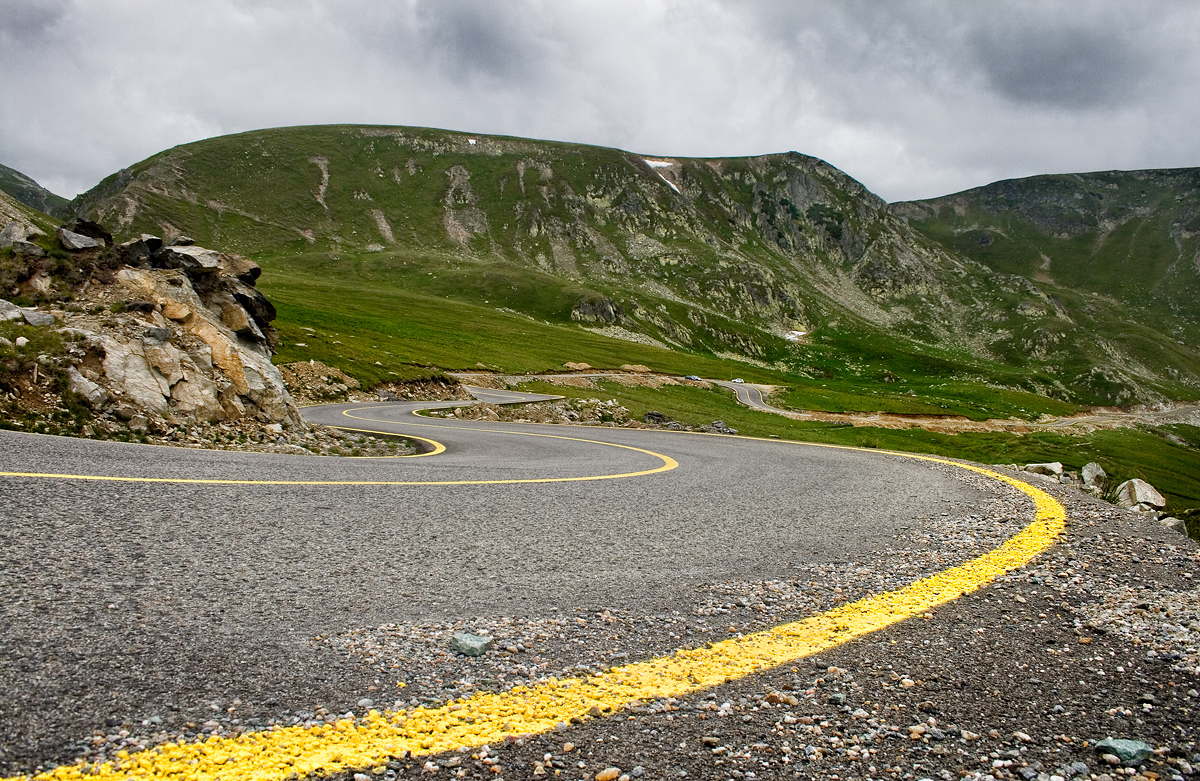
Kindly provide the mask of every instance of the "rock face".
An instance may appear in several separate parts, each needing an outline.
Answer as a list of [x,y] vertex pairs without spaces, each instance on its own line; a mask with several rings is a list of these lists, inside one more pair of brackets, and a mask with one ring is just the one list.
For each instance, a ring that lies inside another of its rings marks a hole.
[[1085,489],[1097,493],[1102,493],[1107,490],[1109,482],[1107,474],[1099,464],[1094,462],[1090,462],[1083,467],[1081,471],[1081,476]]
[[1056,479],[1062,478],[1064,471],[1063,463],[1058,462],[1053,462],[1049,463],[1034,463],[1028,464],[1024,467],[1024,471],[1031,473],[1052,477]]
[[[112,291],[123,300],[125,312],[118,316],[73,315],[66,324],[79,359],[67,374],[68,386],[96,411],[111,412],[127,422],[143,417],[150,426],[157,418],[167,422],[232,420],[248,416],[264,422],[299,425],[300,416],[271,357],[276,334],[270,323],[275,317],[275,309],[253,286],[260,269],[246,258],[193,246],[166,246],[156,237],[144,236],[115,248],[125,265],[116,272]],[[31,325],[48,325],[44,319],[30,318],[30,310],[17,310]],[[0,317],[11,317],[10,308],[0,305]],[[103,231],[99,226],[91,226],[93,234]]]
[[1166,501],[1162,495],[1150,484],[1140,479],[1133,479],[1121,483],[1115,490],[1116,504],[1123,507],[1149,511],[1159,510],[1165,507]]
[[64,249],[75,251],[98,248],[104,246],[103,242],[93,238],[60,227],[56,232],[58,238]]

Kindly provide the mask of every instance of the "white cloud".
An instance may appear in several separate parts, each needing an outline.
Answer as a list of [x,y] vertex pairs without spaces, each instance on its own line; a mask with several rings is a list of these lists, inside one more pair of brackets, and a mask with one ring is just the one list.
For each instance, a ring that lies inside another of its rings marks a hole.
[[585,2],[578,0],[458,0],[260,2],[115,0],[7,1],[0,17],[0,66],[6,110],[0,117],[0,160],[66,196],[89,187],[111,172],[171,146],[214,135],[279,125],[362,122],[440,127],[616,146],[651,155],[735,156],[793,150],[825,158],[888,199],[928,197],[1007,177],[1047,172],[1200,165],[1200,103],[1192,98],[1200,72],[1200,6],[1185,2],[1136,4],[1115,0],[967,4],[950,0],[899,3],[684,0]]

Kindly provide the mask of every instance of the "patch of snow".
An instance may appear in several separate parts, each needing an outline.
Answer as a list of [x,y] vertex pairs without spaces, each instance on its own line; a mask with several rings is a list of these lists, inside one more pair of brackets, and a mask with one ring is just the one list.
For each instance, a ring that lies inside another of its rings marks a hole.
[[[651,167],[655,169],[662,168],[667,168],[675,165],[675,161],[654,160],[646,158],[643,158],[644,162]],[[675,192],[680,193],[679,188],[672,182],[668,179],[660,172],[659,175]]]
[[789,331],[784,334],[784,338],[789,341],[800,341],[798,340],[809,332],[804,331],[800,331],[792,330],[794,331]]

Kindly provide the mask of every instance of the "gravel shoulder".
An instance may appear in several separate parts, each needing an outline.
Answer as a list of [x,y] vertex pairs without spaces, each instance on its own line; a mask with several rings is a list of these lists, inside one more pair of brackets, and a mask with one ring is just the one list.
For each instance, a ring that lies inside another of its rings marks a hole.
[[[399,758],[377,769],[376,777],[425,777],[435,769],[459,778],[552,777],[591,779],[615,767],[614,777],[730,779],[810,778],[987,779],[1187,779],[1199,772],[1200,686],[1200,553],[1193,542],[1133,513],[1106,505],[1070,489],[1039,485],[1067,505],[1072,522],[1064,540],[1029,566],[931,613],[819,655],[694,696],[647,703],[611,717],[586,721],[551,734],[523,737],[493,746],[434,757]],[[1143,760],[1111,765],[1095,745],[1106,737],[1145,741],[1155,752]],[[596,621],[610,633],[628,632],[629,617],[577,611],[577,627]],[[735,593],[733,616],[752,594],[773,593],[772,584],[725,584]],[[377,658],[387,641],[358,639]],[[673,626],[693,624],[696,619],[674,617]]]

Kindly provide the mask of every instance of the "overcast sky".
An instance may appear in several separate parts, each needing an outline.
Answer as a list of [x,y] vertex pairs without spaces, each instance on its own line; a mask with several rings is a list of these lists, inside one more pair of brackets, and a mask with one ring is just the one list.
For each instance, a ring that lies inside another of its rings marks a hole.
[[932,197],[1001,179],[1042,173],[1200,165],[1200,3],[1117,0],[1050,2],[707,0],[277,0],[0,0],[0,160],[68,198],[115,171],[171,146],[218,135],[271,126],[336,123],[414,125],[598,144],[654,155],[737,156],[795,150],[827,159],[888,200]]

